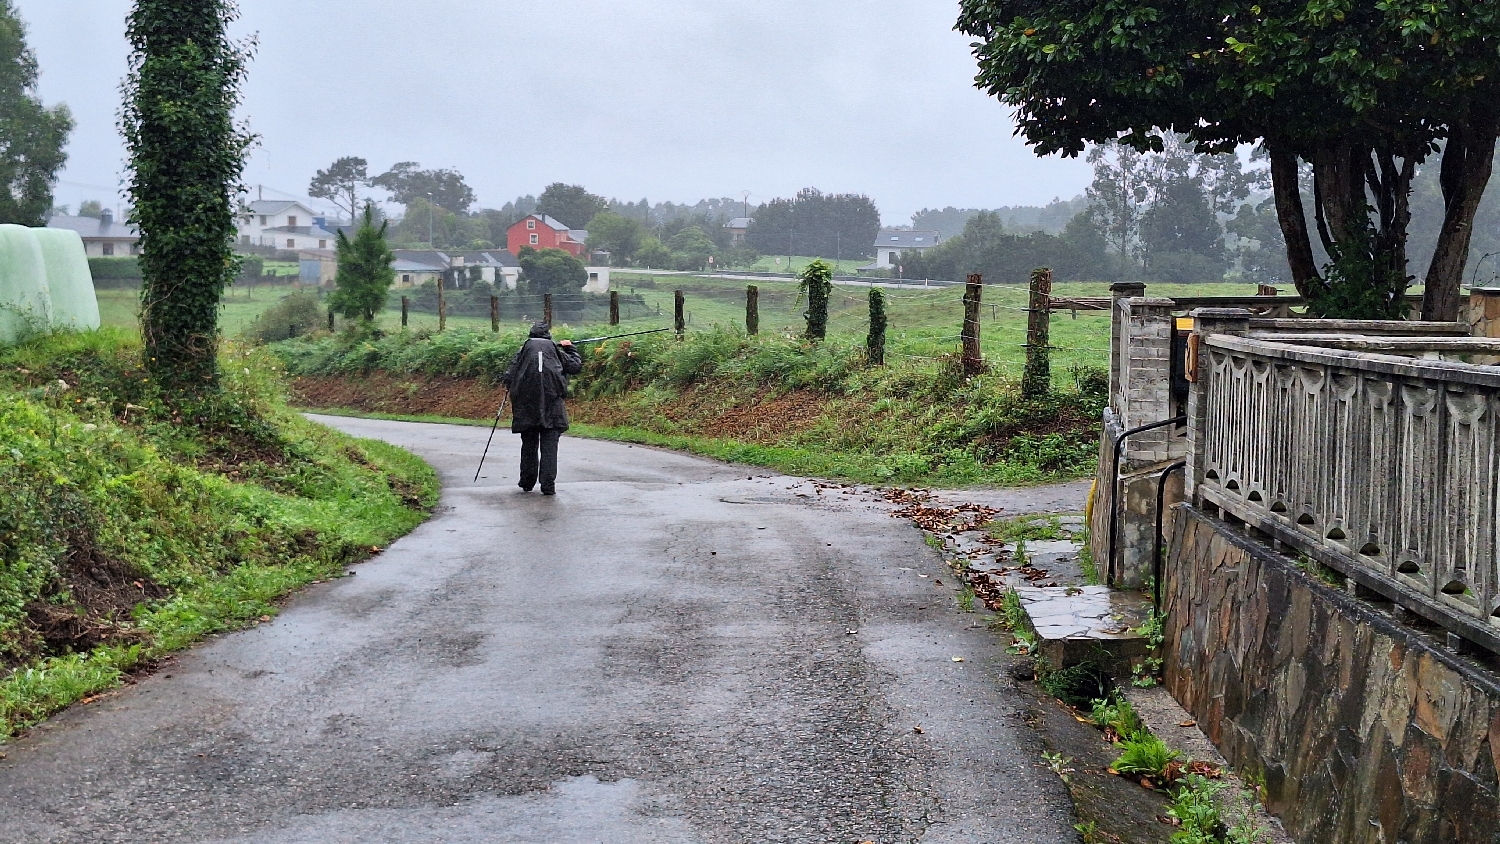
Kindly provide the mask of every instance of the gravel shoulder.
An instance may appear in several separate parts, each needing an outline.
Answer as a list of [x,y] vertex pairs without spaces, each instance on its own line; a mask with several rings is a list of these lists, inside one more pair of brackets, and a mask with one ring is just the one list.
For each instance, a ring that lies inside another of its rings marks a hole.
[[121,692],[71,710],[5,748],[0,767],[0,841],[7,842],[674,842],[931,842],[935,844],[1078,842],[1069,795],[1040,761],[1041,744],[1026,720],[1027,702],[1008,679],[1012,661],[980,616],[957,611],[951,573],[919,533],[874,497],[644,447],[565,438],[557,497],[522,494],[514,486],[516,437],[497,433],[484,478],[471,480],[487,431],[481,428],[319,417],[336,428],[410,448],[438,468],[446,488],[437,516],[347,577],[307,589],[270,624],[210,641]]

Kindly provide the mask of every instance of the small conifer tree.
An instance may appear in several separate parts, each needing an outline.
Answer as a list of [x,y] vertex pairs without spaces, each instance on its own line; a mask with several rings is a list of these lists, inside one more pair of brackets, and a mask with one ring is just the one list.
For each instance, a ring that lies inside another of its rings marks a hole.
[[351,242],[342,230],[337,233],[338,268],[335,284],[336,288],[330,299],[331,308],[349,319],[360,319],[369,324],[384,307],[389,289],[394,280],[393,255],[385,238],[388,222],[382,221],[378,228],[374,225],[373,206],[366,204],[363,221]]

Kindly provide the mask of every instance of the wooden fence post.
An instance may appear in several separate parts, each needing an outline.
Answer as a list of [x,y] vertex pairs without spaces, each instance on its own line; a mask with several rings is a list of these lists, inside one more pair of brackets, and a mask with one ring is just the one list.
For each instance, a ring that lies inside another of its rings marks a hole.
[[609,325],[616,326],[620,324],[619,293],[615,290],[611,290],[609,294]]
[[759,328],[758,299],[758,285],[748,285],[746,292],[746,331],[748,335],[757,335]]
[[409,315],[409,301],[408,297],[403,295],[401,298],[401,325],[403,329],[407,328]]
[[1021,385],[1023,397],[1031,399],[1044,397],[1051,392],[1050,352],[1050,295],[1052,284],[1052,271],[1047,268],[1038,268],[1031,273],[1026,348],[1026,362]]
[[498,333],[499,327],[499,297],[496,295],[490,295],[490,318],[492,326],[492,332]]
[[446,328],[446,318],[447,316],[445,294],[445,276],[440,274],[437,278],[436,284],[438,301],[437,306],[439,322],[438,331],[443,332]]
[[543,306],[544,312],[543,317],[543,321],[550,326],[553,321],[553,295],[550,293],[544,293],[543,298]]
[[685,332],[684,305],[685,300],[683,291],[679,289],[674,292],[674,326],[676,334],[679,338],[683,336]]
[[970,376],[984,372],[984,366],[980,343],[980,311],[982,292],[982,276],[978,274],[968,274],[964,298],[964,318],[962,332],[962,342],[961,363],[964,374]]
[[869,332],[867,338],[867,361],[874,366],[883,366],[888,322],[886,312],[885,294],[882,288],[871,286],[869,293]]
[[335,331],[335,312],[331,307],[328,311],[328,330],[331,332]]

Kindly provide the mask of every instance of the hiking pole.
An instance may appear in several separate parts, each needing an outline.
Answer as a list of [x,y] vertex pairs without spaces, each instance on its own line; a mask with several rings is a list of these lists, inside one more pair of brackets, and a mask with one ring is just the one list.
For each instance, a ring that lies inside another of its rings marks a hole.
[[587,343],[599,342],[627,337],[644,335],[664,332],[674,330],[670,328],[660,328],[651,330],[591,338],[581,340],[571,341],[575,346]]
[[477,484],[488,449],[492,443],[493,437],[498,428],[498,424],[503,415],[504,410],[509,400],[508,391],[497,412],[494,423],[476,472],[474,480]]

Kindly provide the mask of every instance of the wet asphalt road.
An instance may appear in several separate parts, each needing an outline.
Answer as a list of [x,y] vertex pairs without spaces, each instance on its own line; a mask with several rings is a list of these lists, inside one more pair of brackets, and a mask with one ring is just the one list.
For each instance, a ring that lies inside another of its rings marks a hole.
[[530,844],[768,842],[1076,843],[1071,805],[1056,777],[1044,769],[995,635],[955,607],[951,577],[916,529],[889,516],[886,505],[741,468],[642,447],[565,438],[557,497],[523,494],[514,487],[516,438],[502,431],[483,480],[470,482],[487,431],[479,428],[323,418],[337,428],[409,447],[440,469],[446,489],[436,517],[346,578],[307,589],[271,624],[212,640],[116,695],[70,710],[11,746],[0,764],[0,842],[526,842]]

